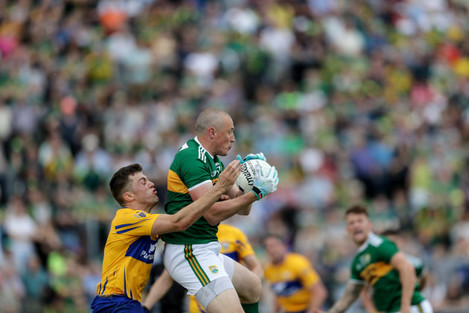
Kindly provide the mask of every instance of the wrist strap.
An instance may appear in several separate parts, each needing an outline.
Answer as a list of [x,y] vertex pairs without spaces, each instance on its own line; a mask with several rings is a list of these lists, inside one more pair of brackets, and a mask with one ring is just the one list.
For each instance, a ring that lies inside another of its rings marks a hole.
[[262,193],[258,187],[254,186],[253,187],[251,190],[255,195],[258,201],[259,200],[262,198]]

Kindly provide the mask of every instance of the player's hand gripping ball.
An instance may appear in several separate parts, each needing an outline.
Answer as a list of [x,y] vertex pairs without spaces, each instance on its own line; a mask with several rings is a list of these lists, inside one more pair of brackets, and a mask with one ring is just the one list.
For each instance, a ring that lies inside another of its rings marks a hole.
[[261,176],[267,176],[272,166],[264,160],[260,159],[252,159],[244,162],[241,167],[241,172],[237,179],[235,183],[243,193],[247,193],[251,191],[253,187],[254,180],[256,175],[256,166],[259,171]]

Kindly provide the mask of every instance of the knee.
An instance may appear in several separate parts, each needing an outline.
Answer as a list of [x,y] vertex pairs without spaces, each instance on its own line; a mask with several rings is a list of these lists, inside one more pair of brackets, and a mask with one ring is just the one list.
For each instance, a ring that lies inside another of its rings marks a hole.
[[255,276],[249,284],[246,284],[245,288],[242,293],[239,294],[240,300],[243,303],[255,303],[259,301],[261,296],[262,288],[262,284],[261,279],[254,275]]

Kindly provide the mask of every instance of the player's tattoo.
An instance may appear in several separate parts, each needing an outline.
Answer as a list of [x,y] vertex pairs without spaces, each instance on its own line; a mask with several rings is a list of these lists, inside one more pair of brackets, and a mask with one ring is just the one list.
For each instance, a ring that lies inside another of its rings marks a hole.
[[346,311],[355,300],[359,297],[360,293],[364,287],[364,284],[355,283],[351,282],[348,282],[345,289],[344,293],[341,297],[328,312],[329,313],[341,313]]

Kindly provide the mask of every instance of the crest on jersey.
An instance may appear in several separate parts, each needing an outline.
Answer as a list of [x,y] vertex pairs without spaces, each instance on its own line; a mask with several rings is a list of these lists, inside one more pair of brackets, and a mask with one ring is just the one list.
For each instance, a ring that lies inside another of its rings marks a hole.
[[140,212],[139,215],[142,217],[146,217],[146,214],[144,212]]
[[135,217],[140,218],[140,217],[145,218],[146,216],[147,215],[143,212],[138,212],[140,213],[134,214]]
[[214,274],[218,273],[218,269],[216,265],[211,265],[213,266],[209,266],[210,271]]
[[218,161],[216,164],[215,162],[215,170],[212,171],[211,176],[212,177],[214,177],[218,176],[221,172],[221,165]]
[[370,263],[371,260],[371,258],[370,254],[365,254],[359,257],[359,262],[356,266],[357,270],[361,270],[359,269],[364,268]]

